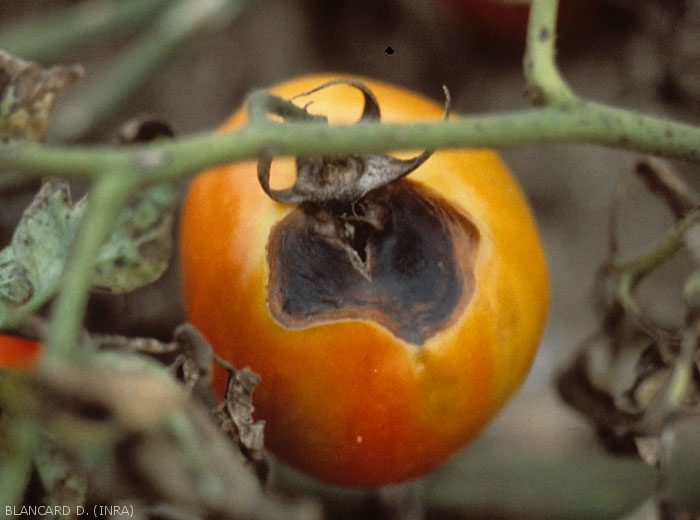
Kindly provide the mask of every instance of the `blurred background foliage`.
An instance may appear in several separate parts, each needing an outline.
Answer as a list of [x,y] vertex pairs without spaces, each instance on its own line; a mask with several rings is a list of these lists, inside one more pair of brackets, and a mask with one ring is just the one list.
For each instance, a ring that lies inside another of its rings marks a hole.
[[[455,111],[468,114],[525,108],[520,17],[496,10],[464,12],[464,4],[480,4],[478,0],[200,0],[15,0],[0,3],[0,49],[45,65],[81,63],[86,76],[62,97],[55,110],[48,141],[66,143],[113,142],[123,122],[146,114],[167,122],[181,135],[214,128],[239,105],[247,91],[315,70],[371,76],[441,99],[443,85],[450,87]],[[554,379],[574,356],[580,343],[599,328],[592,293],[598,267],[608,253],[609,209],[622,178],[627,178],[619,219],[622,253],[634,254],[659,237],[673,222],[673,216],[638,182],[629,180],[635,154],[591,147],[558,145],[501,151],[528,194],[540,224],[552,272],[552,311],[542,347],[526,385],[479,439],[422,484],[427,496],[428,518],[618,518],[640,506],[654,490],[654,471],[634,458],[616,458],[601,450],[590,424],[561,402],[555,391]],[[691,0],[563,0],[558,59],[564,75],[579,94],[609,103],[698,124],[700,2]],[[93,295],[86,324],[91,331],[170,339],[174,327],[183,321],[176,260],[161,280],[127,295]],[[280,489],[321,496],[329,507],[329,518],[372,518],[381,515],[375,495],[362,491],[327,488],[280,467],[277,472]],[[663,323],[676,324],[685,318],[677,293],[691,260],[680,257],[643,288],[644,305]],[[39,184],[29,183],[1,194],[0,239],[4,246]],[[677,164],[677,168],[697,187],[697,166]]]

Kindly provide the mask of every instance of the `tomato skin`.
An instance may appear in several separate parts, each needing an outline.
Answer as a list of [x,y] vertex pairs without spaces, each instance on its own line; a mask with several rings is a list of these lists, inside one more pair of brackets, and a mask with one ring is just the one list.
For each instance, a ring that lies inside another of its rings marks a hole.
[[[523,194],[496,153],[489,150],[438,151],[409,177],[433,188],[468,216],[482,234],[475,262],[476,287],[470,304],[454,324],[415,347],[370,321],[344,320],[293,330],[278,325],[268,310],[266,290],[269,274],[266,249],[271,228],[295,208],[272,201],[259,186],[254,160],[206,170],[192,181],[183,209],[180,240],[184,296],[189,320],[205,334],[218,354],[238,367],[248,366],[263,377],[254,395],[256,417],[266,420],[266,447],[281,460],[313,476],[332,483],[351,486],[368,486],[399,482],[420,476],[442,463],[478,433],[525,377],[537,348],[547,314],[548,280],[544,256],[533,218]],[[409,91],[359,77],[378,97],[384,123],[442,119],[443,106]],[[360,93],[345,85],[335,85],[297,101],[301,106],[313,99],[308,111],[329,116],[330,124],[350,124],[358,119],[363,105]],[[335,77],[329,75],[314,75],[294,79],[269,90],[288,99]],[[238,111],[223,127],[224,132],[245,122],[245,111]],[[292,162],[279,161],[278,175],[293,177]],[[216,385],[221,392],[225,381],[220,379]]]
[[21,369],[33,366],[38,358],[41,348],[40,344],[35,341],[15,336],[0,334],[0,366],[15,369]]
[[[499,0],[435,0],[443,5],[463,25],[475,31],[478,36],[492,44],[508,47],[524,47],[527,32],[530,4],[514,3],[505,3]],[[599,25],[598,19],[601,15],[601,7],[598,0],[560,0],[557,20],[558,32],[565,41],[568,36],[579,36],[594,25]]]

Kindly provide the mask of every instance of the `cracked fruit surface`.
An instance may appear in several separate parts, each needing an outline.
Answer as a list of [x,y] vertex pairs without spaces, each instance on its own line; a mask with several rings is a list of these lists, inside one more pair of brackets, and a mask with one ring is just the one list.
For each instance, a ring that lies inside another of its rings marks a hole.
[[[413,479],[437,467],[476,436],[524,379],[532,362],[547,315],[548,279],[542,247],[530,208],[517,183],[496,153],[486,149],[435,151],[410,174],[351,200],[305,200],[293,204],[276,202],[261,188],[256,161],[221,166],[201,173],[192,182],[184,203],[181,224],[181,256],[183,287],[188,319],[205,334],[218,354],[238,368],[249,367],[262,376],[253,396],[256,419],[265,419],[265,446],[279,459],[321,480],[348,486],[383,485]],[[401,88],[359,77],[376,98],[382,121],[392,123],[443,119],[442,105]],[[296,105],[328,118],[329,124],[353,124],[363,115],[364,97],[355,85],[337,83],[293,100]],[[288,100],[334,78],[326,74],[296,78],[268,90]],[[269,180],[283,194],[294,181],[298,160],[274,159]],[[245,109],[239,110],[222,126],[224,132],[245,124]],[[335,157],[323,171],[343,171],[344,163],[363,159]],[[226,387],[223,372],[215,382],[219,393]],[[411,158],[415,153],[391,154]]]

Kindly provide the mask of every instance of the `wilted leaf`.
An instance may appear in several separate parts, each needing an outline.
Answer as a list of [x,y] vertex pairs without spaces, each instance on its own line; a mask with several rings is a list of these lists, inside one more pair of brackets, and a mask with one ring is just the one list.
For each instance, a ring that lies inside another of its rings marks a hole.
[[21,386],[29,406],[16,406],[13,396],[18,388],[0,384],[0,403],[13,417],[33,424],[45,440],[70,461],[72,470],[86,476],[89,499],[105,503],[127,502],[141,509],[156,504],[166,504],[188,517],[232,519],[320,519],[319,507],[309,502],[280,503],[269,497],[257,477],[247,468],[242,454],[215,426],[208,411],[194,400],[158,365],[145,357],[131,354],[100,353],[88,355],[80,365],[65,365],[23,377]]
[[67,184],[62,182],[46,182],[25,212],[14,233],[11,247],[14,253],[15,261],[26,270],[28,280],[34,289],[34,294],[46,294],[52,292],[61,273],[69,247],[85,208],[84,201],[80,201],[75,205],[71,202],[70,191]]
[[19,140],[42,141],[45,137],[51,112],[58,95],[67,87],[79,79],[84,74],[80,65],[64,66],[56,66],[45,69],[34,63],[21,60],[0,50],[0,140]]

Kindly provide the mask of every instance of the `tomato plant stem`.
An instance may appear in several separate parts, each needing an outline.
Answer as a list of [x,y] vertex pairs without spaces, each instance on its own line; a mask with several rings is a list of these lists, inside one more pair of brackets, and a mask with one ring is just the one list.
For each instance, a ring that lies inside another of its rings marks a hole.
[[683,246],[685,235],[689,228],[697,223],[700,219],[700,210],[696,209],[677,222],[673,228],[661,239],[647,251],[630,262],[620,263],[613,266],[614,270],[620,272],[626,272],[630,273],[630,282],[634,284],[658,267],[680,250]]
[[187,177],[202,169],[223,163],[257,159],[262,153],[276,155],[339,155],[351,153],[376,153],[392,150],[438,149],[468,147],[508,147],[562,143],[579,143],[594,144],[696,162],[700,160],[700,128],[590,101],[582,101],[574,107],[546,106],[541,108],[498,114],[473,116],[443,122],[400,124],[359,123],[355,125],[333,127],[317,122],[282,123],[260,120],[227,134],[205,134],[119,149],[108,147],[57,146],[27,142],[0,144],[0,170],[8,173],[19,170],[36,175],[58,175],[95,181],[110,171],[139,172],[143,182],[161,181]]
[[524,60],[524,74],[528,85],[525,93],[533,104],[567,107],[577,104],[579,100],[563,78],[556,65],[555,56],[556,24],[558,0],[533,0],[531,5]]
[[118,215],[136,184],[133,176],[125,175],[112,171],[94,184],[89,196],[88,205],[65,268],[62,281],[57,298],[52,309],[51,324],[42,363],[49,363],[69,359],[79,354],[78,341],[82,326],[82,321],[92,280],[91,274],[98,249],[109,234]]
[[[172,53],[199,31],[217,21],[234,16],[244,5],[244,0],[171,0],[161,9],[162,13],[146,33],[114,58],[108,70],[88,83],[79,101],[81,105],[80,113],[85,115],[81,124],[76,124],[74,115],[68,126],[72,129],[63,138],[75,138],[81,135],[88,135],[132,97],[139,87]],[[140,2],[147,5],[151,2]]]
[[[140,0],[103,0],[99,5],[79,3],[66,5],[43,14],[39,12],[12,23],[0,30],[0,48],[24,59],[45,62],[60,60],[82,46],[106,45],[122,36],[126,30],[131,31],[138,28],[174,0],[151,0],[147,2]],[[31,38],[26,35],[41,35],[41,38]]]
[[616,289],[617,297],[620,302],[631,315],[641,316],[641,311],[634,296],[634,291],[637,286],[644,278],[671,258],[683,247],[686,234],[690,228],[700,220],[700,210],[696,209],[692,211],[679,221],[655,244],[646,251],[630,261],[626,262],[615,263],[611,266],[613,271],[619,274],[619,278]]
[[[31,176],[56,175],[82,179],[94,184],[90,211],[77,238],[75,255],[65,271],[64,286],[54,308],[54,326],[47,350],[48,358],[70,352],[79,332],[90,282],[89,269],[96,250],[102,242],[119,208],[133,190],[150,183],[181,179],[212,166],[267,156],[322,156],[379,153],[388,151],[474,147],[508,147],[566,143],[592,144],[700,163],[700,128],[584,99],[575,94],[558,71],[555,58],[557,0],[533,0],[524,64],[529,96],[535,107],[528,110],[470,116],[453,120],[404,124],[385,124],[365,122],[347,126],[330,126],[319,120],[275,121],[266,116],[273,112],[284,117],[299,113],[299,108],[286,101],[263,92],[253,92],[248,99],[248,109],[252,116],[249,123],[237,130],[224,134],[209,133],[117,149],[104,146],[59,146],[29,142],[0,142],[0,178],[6,182],[17,182],[19,172]],[[179,34],[194,30],[220,8],[220,1],[212,0],[207,4],[180,0],[154,28],[153,40],[144,44],[155,56],[179,40]],[[173,23],[186,15],[193,15],[173,33]],[[122,181],[114,177],[114,172],[121,172]]]

